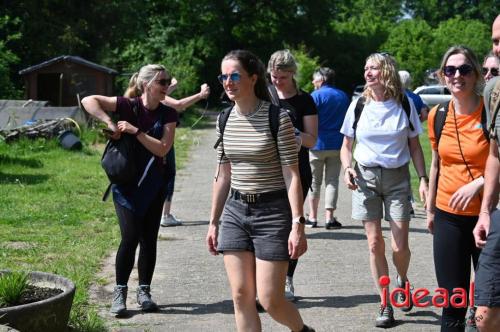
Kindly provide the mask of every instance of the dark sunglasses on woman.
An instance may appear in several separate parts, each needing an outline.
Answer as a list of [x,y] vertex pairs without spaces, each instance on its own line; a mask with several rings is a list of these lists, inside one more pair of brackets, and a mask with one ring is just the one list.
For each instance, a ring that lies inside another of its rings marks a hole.
[[446,66],[443,68],[443,72],[446,77],[454,77],[456,73],[457,69],[462,77],[467,75],[473,71],[473,67],[471,65],[467,64],[463,64],[463,65],[457,67],[455,66]]
[[169,86],[171,84],[171,80],[169,79],[159,79],[161,80],[156,80],[157,83],[162,86]]
[[491,75],[496,77],[497,76],[499,75],[499,69],[497,68],[493,68],[483,67],[482,69],[482,73],[484,77],[489,71]]

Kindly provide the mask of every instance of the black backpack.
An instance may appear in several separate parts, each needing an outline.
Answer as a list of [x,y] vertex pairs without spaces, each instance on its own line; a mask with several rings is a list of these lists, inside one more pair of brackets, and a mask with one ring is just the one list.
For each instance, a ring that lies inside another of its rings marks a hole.
[[[355,118],[352,127],[355,133],[359,119],[364,108],[365,102],[366,101],[364,97],[359,97],[357,101],[356,106],[354,112]],[[411,107],[408,98],[406,94],[403,94],[402,102],[402,106],[404,111],[407,116],[409,123],[409,127],[412,132],[414,128],[414,127],[411,121],[410,115],[411,113]]]
[[[439,146],[439,143],[449,109],[449,101],[444,104],[439,105],[435,114],[434,124],[434,128],[436,143],[437,146]],[[490,137],[488,129],[487,122],[486,110],[483,103],[483,106],[481,116],[481,125],[483,130],[483,134],[488,142]]]

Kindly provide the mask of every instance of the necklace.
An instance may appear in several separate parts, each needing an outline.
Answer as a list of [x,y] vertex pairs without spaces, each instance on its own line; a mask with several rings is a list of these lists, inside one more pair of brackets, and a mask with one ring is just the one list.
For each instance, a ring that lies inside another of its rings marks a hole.
[[247,114],[244,114],[240,112],[239,108],[235,105],[235,109],[237,114],[242,117],[249,118],[253,117],[255,114],[259,112],[262,107],[263,103],[261,100],[260,100],[255,109],[255,110]]

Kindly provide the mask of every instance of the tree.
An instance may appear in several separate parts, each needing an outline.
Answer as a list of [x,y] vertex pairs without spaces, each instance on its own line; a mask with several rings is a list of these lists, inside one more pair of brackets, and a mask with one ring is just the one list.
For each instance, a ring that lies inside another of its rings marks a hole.
[[[14,85],[11,80],[11,75],[10,70],[11,66],[19,61],[19,58],[9,49],[8,44],[13,41],[21,38],[21,33],[15,33],[11,34],[9,32],[0,42],[0,98],[3,99],[20,98],[21,93]],[[7,16],[0,17],[0,30],[4,31],[8,30],[9,26],[15,26],[19,23],[17,19],[12,19]]]

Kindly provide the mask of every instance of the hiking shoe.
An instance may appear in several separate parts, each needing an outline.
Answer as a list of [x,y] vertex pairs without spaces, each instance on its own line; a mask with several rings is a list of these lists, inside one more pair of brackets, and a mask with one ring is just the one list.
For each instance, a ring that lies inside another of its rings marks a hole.
[[[409,306],[407,307],[401,307],[400,309],[404,312],[409,312],[413,307],[411,292],[413,288],[413,287],[410,286],[409,302]],[[402,303],[406,301],[406,296],[403,292],[398,292],[396,298],[396,302],[398,303]],[[403,282],[403,281],[399,275],[398,275],[396,279],[397,287],[405,289],[405,284],[407,280]]]
[[385,306],[381,305],[379,311],[379,316],[377,317],[375,325],[376,327],[387,328],[394,326],[395,322],[393,310],[392,306],[389,305]]
[[157,311],[158,310],[158,306],[157,305],[151,298],[150,290],[150,286],[146,285],[142,285],[137,288],[137,302],[140,307],[141,307],[142,311],[149,312]]
[[304,324],[303,328],[299,331],[302,332],[314,332],[316,331],[312,328]]
[[477,308],[478,307],[469,307],[465,318],[465,332],[473,332],[477,331],[476,321],[475,319],[475,315]]
[[114,287],[112,304],[110,309],[110,313],[115,315],[116,316],[120,316],[124,315],[127,309],[126,307],[126,303],[128,287],[126,286],[120,286],[118,285]]
[[290,301],[294,301],[295,300],[294,289],[293,281],[293,277],[286,276],[285,289],[285,298]]
[[343,226],[342,225],[335,217],[333,219],[326,221],[325,226],[326,229],[339,229]]
[[164,227],[167,227],[178,226],[182,225],[182,221],[178,219],[173,215],[171,214],[166,215],[168,216],[162,216],[160,225]]
[[307,219],[305,225],[305,227],[312,228],[316,228],[317,226],[317,222],[315,219],[314,221]]

